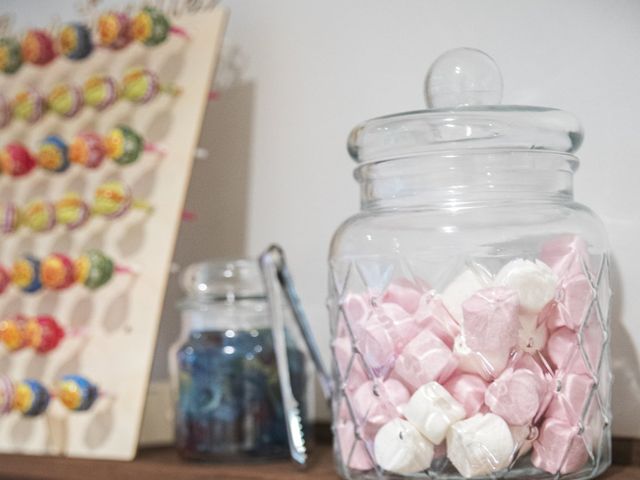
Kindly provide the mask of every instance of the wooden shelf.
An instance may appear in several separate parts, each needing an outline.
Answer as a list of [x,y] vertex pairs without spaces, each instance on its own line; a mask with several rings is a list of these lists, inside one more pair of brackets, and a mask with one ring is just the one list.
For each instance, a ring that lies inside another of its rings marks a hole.
[[[11,455],[0,455],[0,479],[5,480],[170,480],[209,480],[213,479],[230,480],[338,480],[333,464],[331,448],[325,445],[316,448],[311,455],[310,466],[305,470],[298,469],[288,461],[277,462],[265,464],[215,465],[187,463],[181,461],[172,448],[142,449],[134,462],[119,462]],[[614,480],[640,480],[640,467],[613,466],[601,479]]]

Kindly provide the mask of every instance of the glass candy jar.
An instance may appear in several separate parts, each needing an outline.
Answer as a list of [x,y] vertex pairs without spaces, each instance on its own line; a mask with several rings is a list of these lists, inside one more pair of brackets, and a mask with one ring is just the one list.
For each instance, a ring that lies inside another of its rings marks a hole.
[[[200,263],[190,266],[182,276],[182,285],[187,297],[179,304],[182,314],[182,334],[170,352],[170,372],[174,384],[176,405],[176,444],[181,455],[188,459],[209,461],[243,461],[254,459],[286,458],[289,454],[289,446],[267,299],[257,262],[248,260],[237,260]],[[305,360],[301,351],[289,340],[287,346],[292,390],[297,399],[301,399],[303,414],[306,409],[303,401],[306,387]]]
[[565,478],[578,479],[594,477],[610,464],[609,268],[606,235],[595,213],[573,200],[573,175],[579,165],[575,153],[582,140],[582,130],[575,116],[555,109],[501,105],[502,77],[493,60],[478,50],[460,49],[443,54],[431,67],[425,85],[429,109],[372,119],[354,128],[348,141],[349,152],[359,165],[354,172],[361,188],[361,211],[338,228],[331,245],[329,307],[331,319],[335,391],[333,398],[334,452],[342,478]]

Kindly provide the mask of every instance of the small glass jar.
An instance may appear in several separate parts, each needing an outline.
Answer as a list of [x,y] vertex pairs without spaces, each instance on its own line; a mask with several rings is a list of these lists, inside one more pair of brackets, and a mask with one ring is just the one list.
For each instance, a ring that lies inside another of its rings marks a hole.
[[[182,285],[187,297],[179,304],[182,322],[182,334],[170,351],[170,369],[176,400],[176,445],[181,456],[187,459],[205,461],[239,461],[285,458],[290,454],[271,328],[269,308],[257,263],[249,260],[236,260],[201,263],[190,266],[182,276]],[[301,351],[289,340],[287,345],[292,388],[297,399],[304,399],[306,384],[305,360]],[[302,400],[302,412],[307,411]]]
[[610,464],[611,374],[609,348],[609,268],[607,238],[601,222],[589,208],[573,200],[573,175],[580,162],[574,154],[583,139],[578,119],[565,112],[546,108],[500,105],[502,78],[493,60],[478,50],[462,49],[443,54],[432,66],[426,84],[429,109],[373,119],[354,128],[349,139],[349,152],[359,164],[354,175],[361,186],[361,211],[338,228],[331,245],[329,295],[334,366],[333,423],[336,461],[340,475],[347,479],[427,478],[438,479],[485,478],[587,479],[598,475]]

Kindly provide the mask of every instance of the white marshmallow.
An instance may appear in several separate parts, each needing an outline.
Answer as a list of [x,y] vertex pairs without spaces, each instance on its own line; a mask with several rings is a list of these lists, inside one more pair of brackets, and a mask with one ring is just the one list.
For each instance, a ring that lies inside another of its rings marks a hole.
[[506,368],[510,357],[510,352],[507,350],[501,350],[493,352],[479,353],[469,348],[465,341],[464,337],[461,335],[455,338],[453,353],[458,362],[458,368],[463,372],[477,374],[487,381],[491,381],[498,377],[501,372]]
[[441,296],[442,301],[449,312],[458,323],[462,323],[463,318],[462,303],[474,294],[476,291],[486,287],[489,283],[488,279],[489,273],[486,279],[469,269],[467,269],[453,280],[444,290]]
[[504,266],[497,274],[495,280],[495,284],[508,287],[517,291],[521,309],[527,313],[539,313],[545,305],[554,298],[556,288],[558,283],[558,279],[554,272],[544,263],[538,260],[532,261],[521,259],[515,259]]
[[424,471],[430,467],[434,454],[434,446],[410,423],[401,419],[394,419],[383,426],[378,432],[374,441],[374,453],[376,461],[380,467],[387,471],[400,474],[409,474]]
[[468,419],[460,421],[452,425],[447,435],[447,454],[450,461],[465,478],[487,475],[508,466],[515,447],[515,443],[508,425],[501,417],[491,413],[478,414]]
[[413,425],[429,440],[436,445],[440,444],[445,438],[450,425],[465,418],[465,410],[463,405],[453,398],[445,388],[436,382],[430,382],[418,389],[412,396],[407,404],[402,408],[402,412],[409,422]]

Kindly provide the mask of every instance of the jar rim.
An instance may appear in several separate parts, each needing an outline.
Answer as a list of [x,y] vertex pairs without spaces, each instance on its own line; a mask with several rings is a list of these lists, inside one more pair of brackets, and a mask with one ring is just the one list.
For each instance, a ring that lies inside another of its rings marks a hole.
[[583,130],[576,116],[568,112],[553,108],[516,105],[481,105],[411,111],[378,117],[362,122],[352,129],[347,142],[348,152],[355,161],[361,164],[434,152],[453,151],[465,152],[479,149],[494,150],[501,149],[514,151],[533,150],[567,153],[576,152],[584,139]]

